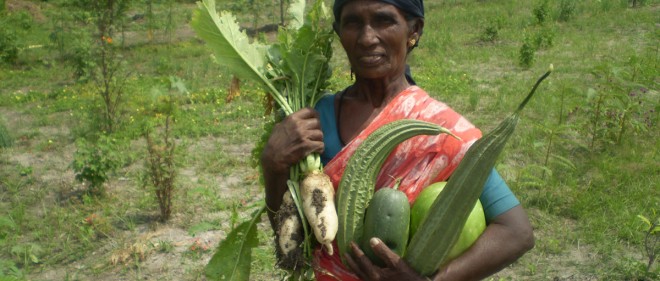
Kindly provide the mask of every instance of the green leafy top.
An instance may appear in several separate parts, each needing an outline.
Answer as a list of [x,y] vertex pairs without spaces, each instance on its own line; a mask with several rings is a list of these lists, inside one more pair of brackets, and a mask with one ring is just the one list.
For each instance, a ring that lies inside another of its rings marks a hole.
[[274,99],[286,115],[290,114],[304,107],[313,106],[321,97],[320,93],[327,87],[331,72],[329,61],[332,55],[332,30],[329,26],[330,15],[322,1],[317,1],[304,18],[305,0],[292,1],[288,11],[292,20],[288,27],[280,27],[276,44],[264,45],[256,42],[250,43],[246,34],[240,30],[235,18],[231,13],[224,11],[217,15],[214,0],[203,0],[193,15],[192,26],[200,37],[205,40],[214,51],[217,62],[241,78],[258,82]]

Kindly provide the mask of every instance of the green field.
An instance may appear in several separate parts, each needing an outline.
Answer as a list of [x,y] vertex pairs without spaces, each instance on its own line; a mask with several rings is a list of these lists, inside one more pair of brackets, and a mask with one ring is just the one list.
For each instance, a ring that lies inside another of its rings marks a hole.
[[[211,52],[189,27],[194,1],[132,1],[101,34],[92,10],[71,4],[76,1],[0,0],[0,217],[0,280],[205,280],[203,272],[219,241],[255,210],[264,197],[252,154],[270,117],[265,113],[264,92],[242,80],[239,93],[229,94],[232,75],[212,61]],[[529,213],[536,235],[536,247],[490,280],[660,280],[660,266],[651,259],[660,255],[660,230],[653,233],[641,217],[660,224],[660,147],[658,129],[660,105],[660,1],[596,0],[490,0],[427,0],[424,36],[408,62],[420,87],[455,109],[486,132],[514,110],[536,80],[552,63],[555,69],[522,114],[518,128],[496,166]],[[279,1],[218,1],[221,8],[232,10],[246,29],[262,31],[280,22]],[[172,167],[159,170],[174,172],[171,218],[163,222],[148,168],[152,155],[172,160]],[[259,227],[260,243],[253,256],[252,280],[277,280],[285,274],[274,267],[272,233],[265,217]],[[334,44],[332,90],[340,90],[350,84],[350,69],[338,43]],[[274,31],[256,33],[256,40],[273,40]],[[103,93],[121,99],[104,102]],[[147,144],[144,131],[149,131],[153,143]],[[105,1],[80,0],[83,4]]]

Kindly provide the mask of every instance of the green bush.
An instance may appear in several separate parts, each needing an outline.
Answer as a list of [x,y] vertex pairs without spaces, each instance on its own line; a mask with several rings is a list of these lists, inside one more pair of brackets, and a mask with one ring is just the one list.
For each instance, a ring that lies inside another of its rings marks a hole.
[[0,31],[0,63],[14,64],[18,57],[18,53],[19,49],[17,43],[17,38],[15,33],[10,31],[10,30],[3,27]]
[[499,37],[499,32],[502,27],[502,20],[499,18],[493,18],[486,20],[482,25],[482,31],[479,37],[479,40],[483,42],[495,42]]
[[527,68],[531,67],[533,65],[535,53],[536,51],[536,44],[531,36],[527,35],[523,38],[523,42],[519,51],[519,64],[524,67]]
[[560,0],[559,5],[559,9],[558,18],[556,18],[560,21],[565,22],[569,20],[574,16],[576,7],[576,1],[572,0]]
[[76,142],[77,150],[74,155],[74,159],[72,165],[75,172],[75,177],[78,181],[89,184],[86,191],[93,195],[105,195],[104,183],[109,179],[111,173],[115,172],[120,167],[123,162],[122,152],[126,151],[121,148],[117,140],[111,136],[101,135],[97,141],[92,143],[84,139],[80,139]]
[[533,14],[538,24],[544,24],[549,17],[549,1],[547,0],[541,0],[541,1],[533,10]]
[[542,49],[547,49],[553,46],[554,44],[555,31],[552,28],[548,27],[543,27],[536,32],[534,36],[534,45],[535,49],[539,50]]
[[13,141],[8,131],[3,123],[0,123],[0,148],[5,148],[9,147],[13,145]]

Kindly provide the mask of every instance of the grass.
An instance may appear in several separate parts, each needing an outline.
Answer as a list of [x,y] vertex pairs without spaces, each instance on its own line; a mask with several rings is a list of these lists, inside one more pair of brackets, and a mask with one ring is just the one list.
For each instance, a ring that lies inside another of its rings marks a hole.
[[[19,44],[45,47],[21,50],[15,64],[0,64],[0,119],[12,140],[12,146],[0,148],[0,246],[0,279],[13,277],[19,280],[116,280],[118,276],[127,280],[199,280],[213,249],[235,223],[247,217],[263,196],[258,181],[258,171],[251,166],[250,151],[260,138],[264,122],[263,93],[244,83],[240,95],[228,104],[226,97],[231,76],[211,61],[209,49],[185,32],[193,5],[174,2],[175,38],[153,42],[127,43],[122,52],[130,70],[121,129],[114,134],[131,148],[120,152],[126,159],[106,184],[107,197],[86,196],[70,165],[76,150],[75,140],[95,134],[100,106],[93,84],[75,80],[72,66],[47,39],[53,28],[52,18],[32,22],[31,28],[20,32]],[[426,31],[409,61],[415,78],[421,86],[487,132],[512,111],[551,62],[556,69],[525,110],[519,127],[497,167],[530,214],[537,238],[537,247],[492,280],[652,280],[660,274],[657,264],[647,273],[644,265],[649,261],[643,250],[644,226],[636,215],[657,218],[660,207],[660,161],[657,129],[660,95],[658,91],[658,1],[647,1],[643,7],[631,8],[622,0],[579,1],[568,20],[557,21],[560,1],[549,1],[549,17],[542,26],[535,22],[533,11],[538,1],[426,1]],[[177,121],[173,129],[179,149],[177,156],[178,177],[172,221],[161,223],[155,219],[158,211],[153,193],[141,183],[144,148],[140,127],[153,100],[152,93],[170,93],[170,76],[182,78],[188,92],[177,96]],[[253,271],[256,280],[274,279],[282,273],[273,269],[272,234],[264,218],[259,228],[260,247],[254,252]],[[525,36],[552,36],[552,45],[536,49],[532,66],[519,66],[519,50]],[[350,84],[350,71],[338,42],[335,46],[333,88],[339,90]],[[495,40],[482,41],[487,19],[498,18],[499,28]],[[38,8],[46,15],[58,15],[57,3],[18,1]],[[128,22],[127,30],[143,36],[147,29],[145,21]],[[261,15],[256,22],[263,24],[274,22],[277,14]],[[166,16],[167,4],[156,4],[155,12]],[[191,250],[192,245],[211,245],[211,250]],[[131,10],[131,15],[140,13],[145,7],[140,3]],[[626,131],[621,141],[616,138],[622,127]],[[250,13],[238,16],[248,22]],[[627,119],[616,117],[627,112]],[[123,262],[111,262],[120,256]]]

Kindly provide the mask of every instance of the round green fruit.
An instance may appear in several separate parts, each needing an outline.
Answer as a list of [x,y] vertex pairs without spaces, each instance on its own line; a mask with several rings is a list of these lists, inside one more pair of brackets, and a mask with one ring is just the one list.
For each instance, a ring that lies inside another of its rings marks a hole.
[[[452,260],[467,250],[478,238],[482,234],[486,227],[485,217],[482,205],[478,199],[467,220],[458,240],[449,253],[447,260]],[[413,237],[421,223],[427,214],[431,206],[437,197],[444,188],[447,182],[437,182],[426,187],[418,196],[413,205],[411,210],[410,231],[410,237]]]

